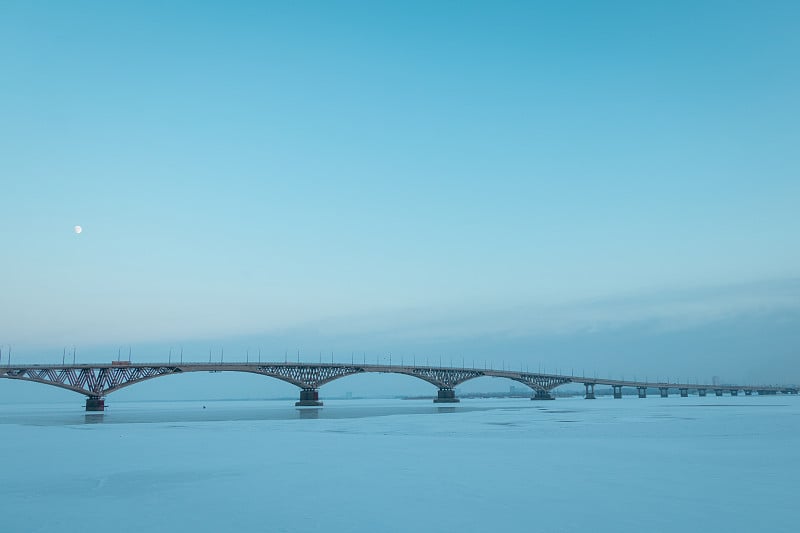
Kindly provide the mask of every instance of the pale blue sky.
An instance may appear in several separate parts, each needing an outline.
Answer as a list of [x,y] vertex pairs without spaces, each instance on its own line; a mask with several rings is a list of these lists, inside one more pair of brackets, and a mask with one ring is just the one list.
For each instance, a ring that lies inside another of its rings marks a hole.
[[[4,2],[0,6],[0,296],[0,342],[35,360],[73,343],[88,349],[133,344],[160,350],[179,343],[244,345],[243,337],[271,347],[317,349],[408,351],[434,339],[439,350],[457,353],[479,334],[488,357],[497,358],[509,334],[531,339],[513,358],[537,361],[535,338],[558,335],[568,343],[591,330],[609,330],[654,320],[669,331],[759,314],[758,324],[795,317],[800,271],[800,149],[800,5],[796,2],[253,2]],[[799,337],[787,334],[777,352],[796,355]],[[726,348],[705,355],[704,368],[724,363]],[[618,301],[647,302],[619,314]],[[557,359],[569,350],[554,345],[545,357]],[[650,368],[665,366],[663,356],[641,364]],[[618,366],[606,356],[599,368]],[[692,362],[678,369],[691,377]]]

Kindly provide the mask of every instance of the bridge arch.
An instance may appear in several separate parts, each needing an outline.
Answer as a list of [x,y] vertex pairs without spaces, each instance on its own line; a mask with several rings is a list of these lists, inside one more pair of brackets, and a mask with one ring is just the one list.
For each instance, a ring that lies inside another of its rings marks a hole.
[[265,370],[246,368],[231,368],[208,366],[132,366],[102,367],[90,367],[38,368],[34,367],[14,369],[3,373],[0,378],[44,384],[78,393],[91,398],[105,396],[127,387],[160,377],[201,372],[231,372],[248,373],[275,378],[301,388],[307,387],[305,383],[289,376]]
[[336,395],[342,395],[347,392],[351,392],[356,395],[365,392],[369,394],[397,396],[419,396],[431,394],[431,387],[435,390],[440,388],[440,384],[403,370],[399,367],[393,367],[380,370],[368,367],[362,367],[364,371],[344,374],[328,379],[320,387],[320,394],[325,396]]
[[25,377],[14,377],[5,375],[0,377],[22,383],[28,383],[49,385],[51,387],[76,393],[87,396],[91,396],[90,392],[78,387],[67,384],[66,383],[54,382]]
[[440,389],[452,389],[461,384],[471,379],[482,376],[483,372],[478,370],[454,368],[420,367],[407,367],[403,366],[393,367],[374,366],[376,367],[364,367],[365,372],[392,373],[408,375],[425,381],[435,386]]
[[244,398],[263,399],[274,397],[286,398],[296,396],[297,385],[285,380],[246,370],[185,370],[164,375],[162,379],[141,380],[125,384],[105,394],[114,393],[112,398],[134,401],[145,398],[162,398],[166,400],[197,399],[211,400],[240,399]]
[[478,376],[462,382],[459,387],[461,391],[467,394],[489,392],[493,393],[508,392],[510,386],[518,387],[521,390],[532,393],[534,389],[527,384],[508,376],[496,376],[488,375]]
[[107,367],[79,366],[81,367],[25,367],[10,369],[4,372],[0,377],[9,379],[39,383],[69,390],[90,397],[100,397],[125,386],[164,375],[180,372],[177,368],[165,366],[149,366],[145,367],[133,366]]

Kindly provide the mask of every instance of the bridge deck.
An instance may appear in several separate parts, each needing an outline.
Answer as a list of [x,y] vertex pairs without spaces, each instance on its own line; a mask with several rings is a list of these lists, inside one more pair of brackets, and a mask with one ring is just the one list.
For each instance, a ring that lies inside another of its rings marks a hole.
[[570,383],[644,389],[648,388],[671,389],[740,391],[770,393],[784,392],[797,393],[799,387],[792,385],[760,385],[689,383],[662,381],[617,380],[608,378],[492,369],[488,368],[340,363],[268,362],[208,362],[163,362],[114,364],[106,363],[65,365],[49,364],[15,365],[0,367],[0,378],[20,379],[54,385],[90,396],[101,396],[140,381],[166,375],[191,372],[246,372],[260,374],[284,380],[304,389],[315,389],[331,381],[349,375],[363,373],[399,373],[422,379],[442,389],[450,389],[469,380],[484,376],[506,378],[525,384],[534,390],[548,392],[556,387]]

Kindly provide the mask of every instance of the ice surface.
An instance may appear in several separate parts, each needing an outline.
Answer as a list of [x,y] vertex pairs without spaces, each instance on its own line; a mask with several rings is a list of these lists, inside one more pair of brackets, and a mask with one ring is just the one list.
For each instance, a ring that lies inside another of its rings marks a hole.
[[453,410],[439,411],[428,402],[393,400],[327,401],[319,417],[287,407],[285,402],[240,402],[110,403],[106,415],[83,415],[78,404],[0,407],[0,507],[3,532],[104,530],[121,532],[184,531],[473,532],[513,530],[556,531],[796,531],[797,516],[795,489],[800,468],[800,397],[775,397],[570,399],[542,402],[523,400],[464,400]]

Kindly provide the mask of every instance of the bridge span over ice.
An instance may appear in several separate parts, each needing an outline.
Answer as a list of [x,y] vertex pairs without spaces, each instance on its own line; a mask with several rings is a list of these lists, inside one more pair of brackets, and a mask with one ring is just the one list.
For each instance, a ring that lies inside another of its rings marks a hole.
[[586,399],[594,399],[596,385],[613,387],[613,398],[622,398],[622,388],[636,388],[639,398],[646,398],[648,389],[658,389],[660,397],[667,397],[671,389],[686,398],[691,390],[704,397],[711,390],[719,397],[726,393],[735,396],[742,392],[746,395],[798,394],[798,386],[712,384],[618,380],[592,377],[531,372],[460,367],[438,367],[434,366],[326,363],[261,362],[255,363],[136,363],[117,361],[110,364],[34,365],[9,365],[0,367],[0,378],[29,381],[63,388],[86,395],[86,411],[103,411],[106,396],[120,389],[149,379],[192,372],[246,372],[279,379],[299,387],[300,396],[296,406],[321,406],[318,388],[334,380],[361,373],[392,373],[408,375],[426,381],[439,389],[433,401],[447,403],[460,401],[455,394],[455,387],[469,380],[485,376],[511,379],[532,388],[532,400],[554,400],[552,392],[557,387],[571,383],[584,384]]

